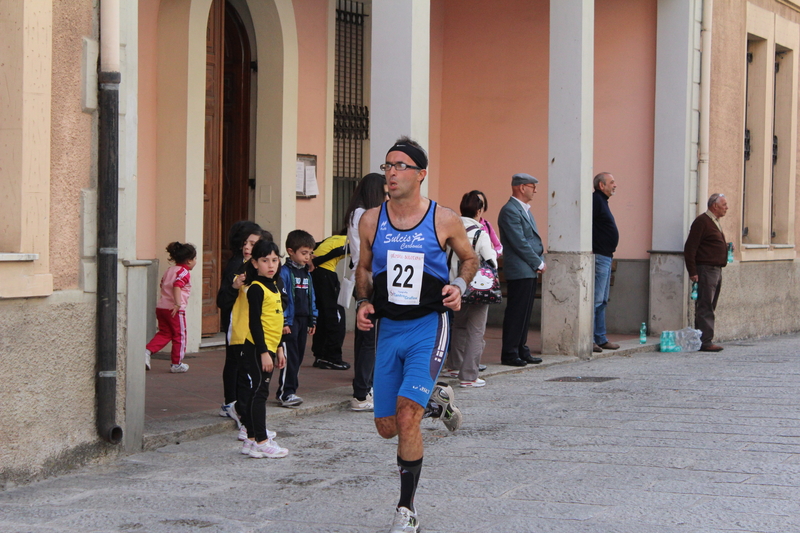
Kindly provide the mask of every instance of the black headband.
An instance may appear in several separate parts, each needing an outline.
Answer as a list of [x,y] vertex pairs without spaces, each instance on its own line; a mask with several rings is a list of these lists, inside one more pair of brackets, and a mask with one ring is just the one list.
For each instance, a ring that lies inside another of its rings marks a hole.
[[388,150],[387,154],[394,151],[402,152],[409,156],[420,168],[425,169],[427,168],[428,158],[423,150],[407,143],[398,143]]

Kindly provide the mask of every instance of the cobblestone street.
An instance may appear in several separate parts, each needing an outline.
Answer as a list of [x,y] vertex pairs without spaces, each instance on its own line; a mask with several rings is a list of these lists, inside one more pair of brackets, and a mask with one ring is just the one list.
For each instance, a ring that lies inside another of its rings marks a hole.
[[[800,380],[799,335],[727,344],[723,353],[646,353],[549,366],[489,377],[485,389],[456,389],[457,403],[465,414],[464,428],[450,435],[438,421],[423,420],[426,453],[416,503],[424,533],[477,532],[627,533],[710,532],[800,532]],[[339,410],[305,416],[279,418],[270,426],[291,455],[281,460],[243,458],[233,431],[125,457],[62,476],[0,492],[0,532],[191,531],[236,532],[387,532],[399,492],[394,441],[382,441],[374,431],[371,414]]]

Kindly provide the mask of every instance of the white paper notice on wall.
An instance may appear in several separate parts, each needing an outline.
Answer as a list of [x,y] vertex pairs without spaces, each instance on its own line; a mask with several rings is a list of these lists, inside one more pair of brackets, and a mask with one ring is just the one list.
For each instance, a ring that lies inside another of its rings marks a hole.
[[316,155],[304,154],[298,154],[296,162],[296,198],[314,198],[319,194],[319,190],[316,173],[317,159]]
[[299,159],[296,163],[296,193],[303,195],[305,194],[305,180],[306,182],[305,173],[305,162]]
[[305,166],[305,192],[306,196],[317,196],[319,192],[316,176],[316,166]]

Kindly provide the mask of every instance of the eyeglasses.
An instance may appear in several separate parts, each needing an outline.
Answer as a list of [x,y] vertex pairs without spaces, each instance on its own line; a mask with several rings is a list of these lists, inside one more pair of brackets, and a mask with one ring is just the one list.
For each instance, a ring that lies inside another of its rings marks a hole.
[[409,165],[403,162],[391,163],[386,162],[379,167],[382,171],[386,172],[390,170],[393,166],[398,171],[403,171],[407,169],[422,170],[421,167]]

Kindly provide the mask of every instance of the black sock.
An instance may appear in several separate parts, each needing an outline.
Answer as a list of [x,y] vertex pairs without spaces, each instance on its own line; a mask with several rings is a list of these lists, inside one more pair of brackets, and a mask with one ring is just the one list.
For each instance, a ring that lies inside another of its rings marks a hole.
[[397,461],[400,473],[401,483],[401,493],[398,507],[405,507],[414,512],[413,502],[419,479],[423,460],[422,458],[414,461],[405,461],[398,456]]

